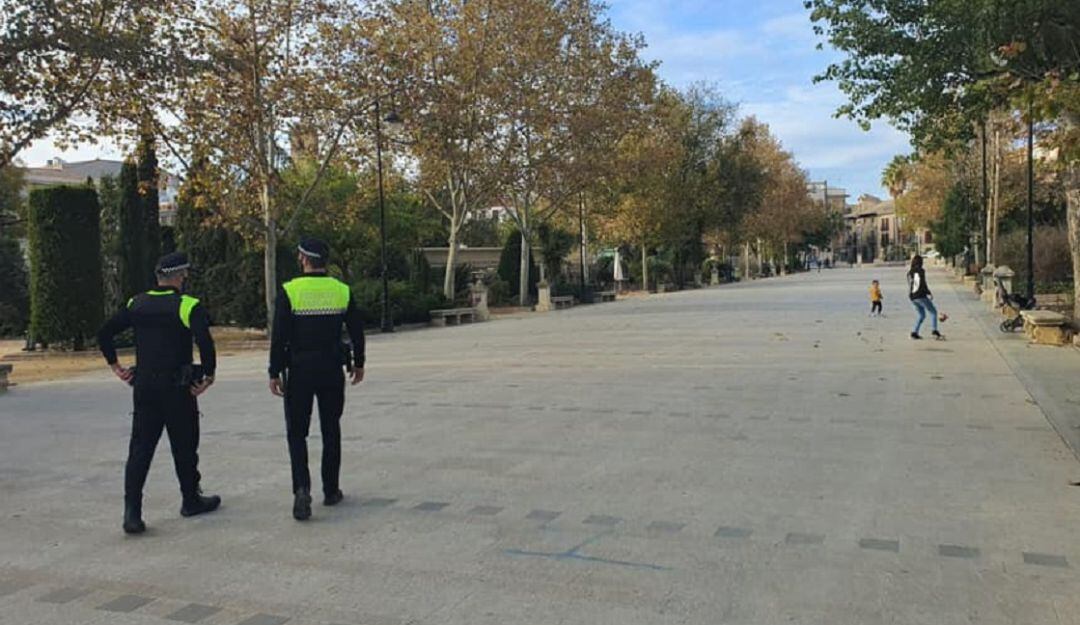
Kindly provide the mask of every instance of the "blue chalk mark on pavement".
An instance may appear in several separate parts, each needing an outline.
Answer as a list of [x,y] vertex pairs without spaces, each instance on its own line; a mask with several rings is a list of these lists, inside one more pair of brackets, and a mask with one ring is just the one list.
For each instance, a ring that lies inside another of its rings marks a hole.
[[504,550],[505,555],[520,557],[533,557],[549,559],[557,561],[577,561],[655,571],[671,571],[670,567],[653,564],[610,559],[580,554],[580,550],[587,546],[596,542],[612,532],[603,532],[593,536],[581,543],[563,552],[546,552],[511,549]]

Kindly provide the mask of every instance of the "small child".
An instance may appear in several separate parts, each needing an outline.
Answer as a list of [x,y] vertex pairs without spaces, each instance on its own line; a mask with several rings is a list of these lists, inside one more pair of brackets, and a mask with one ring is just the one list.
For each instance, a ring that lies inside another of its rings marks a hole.
[[871,312],[871,316],[882,316],[882,305],[883,297],[879,281],[875,279],[873,280],[869,290],[872,305]]

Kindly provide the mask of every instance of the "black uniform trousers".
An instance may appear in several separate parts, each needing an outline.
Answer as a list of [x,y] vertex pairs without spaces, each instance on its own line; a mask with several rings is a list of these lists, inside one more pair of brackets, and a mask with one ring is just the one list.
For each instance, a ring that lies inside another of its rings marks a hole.
[[318,400],[319,418],[323,444],[321,468],[323,491],[327,494],[338,492],[341,457],[341,433],[340,420],[344,410],[345,380],[340,365],[330,369],[288,369],[286,377],[285,410],[287,441],[291,462],[293,493],[302,488],[310,491],[311,483],[308,462],[307,437],[309,433],[314,400]]
[[158,382],[153,380],[141,381],[137,379],[134,388],[134,411],[128,459],[125,470],[125,498],[129,501],[138,501],[141,497],[153,457],[163,430],[167,430],[175,468],[182,495],[186,501],[194,498],[198,489],[196,465],[197,461],[196,450],[198,428],[196,415],[197,411],[190,389],[180,387],[173,381],[165,380]]

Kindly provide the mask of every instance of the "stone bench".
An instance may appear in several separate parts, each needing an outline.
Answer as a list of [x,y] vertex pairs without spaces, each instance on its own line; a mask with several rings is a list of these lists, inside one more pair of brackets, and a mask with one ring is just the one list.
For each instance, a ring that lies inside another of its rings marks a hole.
[[1021,315],[1024,321],[1024,331],[1035,344],[1062,346],[1068,344],[1070,337],[1070,329],[1067,324],[1067,320],[1065,316],[1057,312],[1043,310],[1021,311]]
[[0,394],[4,393],[10,385],[9,376],[13,370],[13,365],[10,364],[0,363]]
[[556,310],[572,307],[572,306],[576,305],[576,299],[572,296],[557,296],[555,297],[551,297],[551,302]]
[[436,327],[444,327],[450,325],[457,325],[475,322],[478,318],[478,311],[474,308],[462,308],[458,309],[454,309],[434,310],[429,313],[431,318],[430,325]]
[[596,296],[599,302],[614,302],[616,299],[616,291],[613,290],[609,291],[604,291],[596,293]]

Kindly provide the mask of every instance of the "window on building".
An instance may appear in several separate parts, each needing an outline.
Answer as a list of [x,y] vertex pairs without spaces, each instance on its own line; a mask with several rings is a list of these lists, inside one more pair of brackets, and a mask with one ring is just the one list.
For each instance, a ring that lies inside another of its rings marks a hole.
[[881,233],[887,233],[890,231],[889,224],[889,220],[886,218],[882,218],[880,223]]
[[924,237],[924,243],[927,244],[932,244],[933,242],[933,237],[931,232],[930,231],[926,231]]

